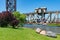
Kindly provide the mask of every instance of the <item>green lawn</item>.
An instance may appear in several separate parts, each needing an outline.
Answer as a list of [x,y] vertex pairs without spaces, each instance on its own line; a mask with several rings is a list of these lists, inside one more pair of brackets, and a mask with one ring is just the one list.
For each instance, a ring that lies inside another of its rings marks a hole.
[[33,29],[23,28],[16,29],[10,28],[0,28],[0,40],[60,40],[60,35],[56,35],[59,36],[57,38],[53,38],[42,35],[36,33]]

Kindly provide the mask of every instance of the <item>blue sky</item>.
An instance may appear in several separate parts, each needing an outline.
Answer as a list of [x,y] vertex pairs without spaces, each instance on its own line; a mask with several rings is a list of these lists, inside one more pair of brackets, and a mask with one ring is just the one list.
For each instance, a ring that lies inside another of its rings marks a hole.
[[[35,7],[36,8],[43,7],[47,7],[48,11],[53,11],[60,10],[60,0],[17,0],[17,11],[22,12],[20,13],[25,13],[34,12]],[[6,7],[5,0],[0,0],[0,12],[3,11],[7,10],[5,9]]]

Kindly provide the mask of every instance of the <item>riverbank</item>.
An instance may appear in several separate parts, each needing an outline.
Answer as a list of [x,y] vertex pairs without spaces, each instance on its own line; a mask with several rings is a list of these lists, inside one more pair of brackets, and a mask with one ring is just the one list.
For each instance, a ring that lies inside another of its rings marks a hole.
[[49,23],[46,25],[51,26],[60,26],[60,23]]
[[60,30],[59,32],[60,28],[60,27],[56,26],[51,26],[39,24],[24,24],[24,27],[33,29],[40,28],[44,30],[51,31],[56,32],[54,33],[60,34]]

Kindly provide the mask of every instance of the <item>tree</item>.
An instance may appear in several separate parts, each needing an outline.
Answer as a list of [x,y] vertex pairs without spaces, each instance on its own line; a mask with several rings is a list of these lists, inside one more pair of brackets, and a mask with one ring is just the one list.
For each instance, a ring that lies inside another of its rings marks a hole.
[[17,11],[16,11],[12,13],[14,14],[13,15],[18,19],[16,20],[20,20],[20,23],[24,23],[26,19],[26,15],[21,13]]
[[21,22],[24,23],[26,19],[26,15],[25,14],[21,14],[20,17],[19,17]]
[[15,19],[19,20],[20,14],[20,13],[16,11],[14,13],[13,11],[13,15],[17,18]]

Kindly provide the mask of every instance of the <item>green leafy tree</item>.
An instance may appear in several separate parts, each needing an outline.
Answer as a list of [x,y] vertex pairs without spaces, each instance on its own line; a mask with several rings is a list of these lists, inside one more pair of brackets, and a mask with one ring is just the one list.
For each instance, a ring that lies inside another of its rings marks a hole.
[[21,22],[24,23],[26,19],[26,15],[25,14],[21,14],[20,17],[19,17]]
[[17,12],[13,12],[13,15],[18,19],[16,20],[20,20],[21,23],[24,23],[26,19],[26,15],[16,11]]
[[17,18],[15,19],[19,20],[20,14],[21,13],[16,11],[14,13],[13,11],[13,15]]

